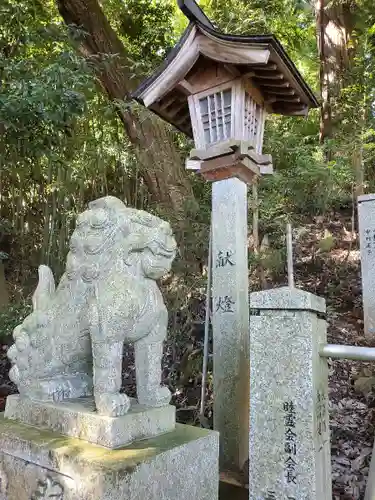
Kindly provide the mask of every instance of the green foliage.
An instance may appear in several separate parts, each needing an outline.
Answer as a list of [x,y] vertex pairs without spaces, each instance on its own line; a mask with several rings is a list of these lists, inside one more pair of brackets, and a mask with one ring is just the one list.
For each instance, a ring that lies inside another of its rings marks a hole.
[[132,48],[134,56],[140,60],[146,59],[154,63],[163,60],[167,50],[173,45],[173,32],[171,22],[175,10],[172,2],[161,1],[137,0],[126,0],[120,15],[120,24],[121,32]]
[[[59,147],[65,139],[72,135],[72,128],[79,117],[83,115],[86,109],[86,95],[89,89],[93,90],[93,78],[83,59],[79,57],[68,43],[68,37],[65,29],[52,21],[52,12],[47,12],[40,2],[16,2],[8,0],[0,6],[0,24],[2,28],[0,34],[0,72],[2,84],[0,90],[0,122],[2,130],[1,138],[4,162],[11,162],[17,154],[17,160],[38,160],[46,156],[60,156]],[[22,156],[19,154],[22,142]]]
[[175,24],[176,4],[175,0],[110,0],[102,4],[106,14],[110,18],[134,63],[134,69],[137,68],[138,72],[146,73],[152,71],[155,67],[163,61],[168,51],[172,48],[176,41]]
[[30,304],[25,302],[20,302],[9,306],[5,309],[0,311],[0,340],[4,340],[8,338],[12,335],[14,328],[22,322],[28,314],[30,314],[32,309]]
[[69,31],[59,18],[54,4],[29,1],[6,0],[0,6],[0,147],[1,217],[12,225],[14,260],[24,264],[21,279],[28,275],[27,267],[41,263],[50,264],[59,278],[66,255],[66,243],[72,229],[76,213],[82,210],[88,200],[115,191],[123,198],[136,205],[140,197],[129,185],[137,174],[132,155],[126,152],[127,142],[117,118],[115,106],[107,101],[98,88],[90,63],[78,55]]
[[318,142],[318,123],[316,114],[311,113],[310,119],[279,117],[269,120],[266,135],[265,150],[273,155],[275,174],[268,178],[264,178],[261,184],[261,222],[274,230],[274,225],[281,223],[285,228],[285,223],[291,217],[322,214],[331,208],[338,207],[351,196],[352,175],[350,165],[338,161],[329,163],[325,161],[323,151]]

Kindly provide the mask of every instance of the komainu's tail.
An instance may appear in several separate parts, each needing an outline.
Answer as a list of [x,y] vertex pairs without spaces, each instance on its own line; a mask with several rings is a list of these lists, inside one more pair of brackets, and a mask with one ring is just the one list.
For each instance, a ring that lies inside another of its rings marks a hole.
[[48,266],[40,265],[38,270],[39,280],[38,285],[34,293],[32,298],[33,310],[38,310],[46,308],[50,302],[52,297],[55,292],[55,283],[52,271]]

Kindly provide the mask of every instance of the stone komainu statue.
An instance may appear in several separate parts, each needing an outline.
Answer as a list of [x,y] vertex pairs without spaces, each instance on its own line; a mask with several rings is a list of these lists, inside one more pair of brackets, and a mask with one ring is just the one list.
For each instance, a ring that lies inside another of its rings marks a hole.
[[167,311],[155,280],[169,271],[176,252],[176,243],[169,224],[145,212],[127,207],[115,197],[104,197],[89,204],[89,209],[79,216],[70,243],[65,272],[56,290],[52,271],[46,266],[39,266],[39,283],[33,297],[33,311],[14,331],[15,344],[7,352],[13,364],[9,377],[18,387],[20,394],[33,399],[59,401],[93,394],[97,410],[101,415],[118,416],[126,413],[130,405],[128,395],[120,393],[123,349],[124,342],[134,342],[136,367],[137,397],[140,404],[155,406],[167,404],[170,399],[169,389],[160,385],[162,349],[167,327]]

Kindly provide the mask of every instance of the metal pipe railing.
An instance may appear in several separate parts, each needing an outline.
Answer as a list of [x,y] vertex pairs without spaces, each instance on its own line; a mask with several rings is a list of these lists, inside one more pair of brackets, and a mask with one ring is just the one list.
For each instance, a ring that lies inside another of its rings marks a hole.
[[320,345],[319,353],[321,357],[329,358],[328,357],[339,359],[361,360],[364,361],[375,361],[375,348],[369,347],[364,347],[345,345],[328,344]]

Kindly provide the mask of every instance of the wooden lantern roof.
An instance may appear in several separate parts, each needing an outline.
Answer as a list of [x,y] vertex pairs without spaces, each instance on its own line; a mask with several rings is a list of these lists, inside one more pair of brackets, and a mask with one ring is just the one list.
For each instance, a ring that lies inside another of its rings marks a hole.
[[188,97],[201,90],[201,81],[212,73],[213,67],[220,83],[241,78],[247,86],[251,86],[260,97],[264,106],[269,113],[285,115],[306,115],[309,109],[319,107],[318,101],[275,36],[271,35],[253,35],[249,36],[229,35],[217,31],[194,0],[178,0],[180,8],[191,22],[177,44],[171,51],[162,65],[147,79],[143,82],[133,95],[135,99],[189,136],[193,135],[188,103]]

